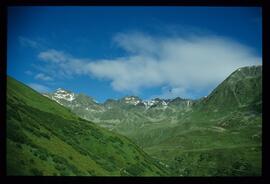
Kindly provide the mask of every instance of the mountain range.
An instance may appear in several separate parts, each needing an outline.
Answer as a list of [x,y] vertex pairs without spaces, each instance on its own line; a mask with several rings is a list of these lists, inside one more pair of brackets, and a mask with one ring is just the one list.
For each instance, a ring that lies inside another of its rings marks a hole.
[[120,124],[119,127],[122,127],[122,124],[127,124],[131,122],[136,125],[136,122],[151,121],[159,121],[164,119],[164,118],[168,119],[171,114],[177,114],[179,110],[184,112],[189,111],[192,107],[198,100],[184,99],[178,97],[174,99],[161,99],[157,98],[149,100],[143,100],[136,96],[127,96],[117,100],[115,99],[109,99],[102,103],[97,103],[93,98],[83,94],[76,94],[68,90],[58,88],[55,92],[51,93],[44,93],[43,95],[70,109],[73,112],[82,118],[98,123],[99,125],[113,130]]
[[[77,94],[66,89],[58,88],[55,92],[40,94],[25,86],[12,78],[8,77],[7,93],[8,101],[7,106],[8,142],[8,173],[28,175],[34,174],[57,175],[124,175],[195,176],[240,176],[261,175],[262,93],[262,66],[251,66],[237,69],[220,84],[206,97],[194,100],[178,97],[174,99],[161,99],[157,98],[147,101],[135,96],[127,96],[120,99],[109,99],[103,103],[97,103],[93,98],[83,94]],[[82,166],[83,163],[71,160],[78,156],[94,166]],[[54,156],[60,157],[61,163],[54,160]],[[45,160],[40,159],[40,155],[45,155]],[[20,158],[16,157],[16,153],[22,155]],[[27,167],[31,164],[31,168]]]

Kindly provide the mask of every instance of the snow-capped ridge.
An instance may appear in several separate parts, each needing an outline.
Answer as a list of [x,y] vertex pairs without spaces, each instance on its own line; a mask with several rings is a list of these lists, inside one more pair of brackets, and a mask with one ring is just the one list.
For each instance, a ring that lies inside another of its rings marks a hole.
[[138,97],[132,96],[126,96],[128,97],[124,97],[124,100],[126,104],[129,104],[136,105],[140,103],[141,103],[141,101]]
[[144,104],[147,110],[149,108],[156,105],[160,105],[164,107],[164,108],[168,108],[167,107],[169,103],[170,102],[162,99],[156,98],[155,99],[147,100],[143,101],[143,105]]
[[[109,109],[118,104],[119,103],[123,103],[129,105],[131,105],[144,108],[147,110],[147,109],[156,107],[165,109],[169,107],[181,104],[181,106],[191,107],[193,105],[193,101],[188,99],[184,99],[179,97],[172,99],[164,99],[156,98],[148,100],[143,100],[136,96],[126,96],[120,99],[109,99],[107,100],[103,103],[99,103],[94,99],[91,97],[89,98],[98,105],[104,106],[105,108]],[[60,100],[65,100],[69,102],[71,102],[76,99],[80,99],[79,98],[81,94],[76,94],[68,90],[61,88],[57,88],[55,92],[53,93],[52,94],[51,98],[59,103],[62,101]],[[88,111],[91,109],[85,109]],[[48,96],[44,94],[44,96]],[[88,95],[83,95],[86,96]]]
[[59,99],[63,99],[69,101],[73,101],[75,98],[75,94],[72,92],[70,92],[61,88],[59,88],[56,90],[57,91],[53,93],[53,97]]

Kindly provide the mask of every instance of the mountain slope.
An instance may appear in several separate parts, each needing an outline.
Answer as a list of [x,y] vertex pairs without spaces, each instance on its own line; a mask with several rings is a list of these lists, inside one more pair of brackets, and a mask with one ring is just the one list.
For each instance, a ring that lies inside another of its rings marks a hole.
[[135,129],[141,129],[145,125],[154,124],[163,120],[172,119],[169,121],[175,121],[178,115],[179,110],[184,113],[190,110],[196,101],[197,100],[193,100],[177,98],[172,100],[168,99],[167,100],[163,99],[156,98],[151,100],[145,101],[141,100],[139,97],[133,96],[127,96],[117,100],[109,99],[102,103],[97,103],[90,97],[83,95],[79,94],[75,94],[69,90],[59,89],[54,92],[50,94],[47,93],[43,95],[51,99],[68,108],[73,112],[82,118],[89,120],[98,124],[101,126],[128,136],[133,133]]
[[64,89],[58,88],[55,92],[51,94],[49,93],[44,93],[43,95],[55,101],[65,107],[66,107],[76,114],[82,118],[89,120],[95,120],[95,116],[96,114],[104,111],[104,107],[103,107],[95,102],[94,99],[83,94],[75,94],[72,92]]
[[192,110],[187,113],[182,115],[178,122],[174,126],[153,130],[143,135],[137,135],[137,143],[141,142],[146,152],[155,157],[164,160],[177,175],[206,176],[246,176],[261,175],[261,148],[262,142],[261,138],[262,132],[262,66],[254,66],[252,67],[246,67],[239,69],[234,72],[215,89],[208,97],[201,100],[193,106]]
[[[179,98],[168,100],[155,99],[147,102],[136,102],[141,100],[136,97],[130,97],[117,100],[109,100],[104,104],[105,110],[95,114],[93,121],[101,125],[130,138],[145,151],[152,156],[163,161],[170,169],[171,175],[184,176],[240,176],[261,175],[261,145],[262,123],[262,66],[254,66],[240,68],[227,77],[221,84],[216,87],[210,95],[197,100],[190,100]],[[87,113],[92,115],[95,113],[89,112]]]
[[206,98],[200,103],[201,110],[232,110],[236,108],[244,108],[242,107],[250,108],[256,110],[261,111],[260,107],[262,102],[262,66],[253,66],[247,67],[240,68],[234,72],[226,79]]
[[151,176],[168,174],[166,168],[150,157],[137,146],[128,139],[115,133],[99,127],[88,121],[81,119],[59,104],[41,95],[30,88],[15,80],[7,76],[7,175],[93,175],[134,175],[138,175],[142,176],[147,175]]

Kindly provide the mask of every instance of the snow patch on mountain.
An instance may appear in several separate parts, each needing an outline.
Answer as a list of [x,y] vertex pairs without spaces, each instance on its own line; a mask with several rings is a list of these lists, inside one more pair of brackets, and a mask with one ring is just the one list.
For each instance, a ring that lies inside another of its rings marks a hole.
[[157,99],[154,99],[150,100],[141,102],[145,105],[146,109],[148,109],[153,106],[156,105],[160,104],[164,109],[168,107],[169,102],[167,102],[164,100]]
[[[104,112],[107,110],[114,108],[114,107],[110,105],[105,103],[103,104],[99,103],[93,99],[91,97],[91,99],[94,103],[90,105],[81,104],[81,103],[76,100],[79,100],[81,96],[70,91],[60,88],[58,88],[55,92],[49,95],[47,94],[42,94],[45,96],[53,100],[62,105],[63,105],[63,103],[67,106],[74,108],[76,108],[83,107],[85,111],[92,112]],[[157,98],[149,100],[141,100],[139,97],[135,96],[127,96],[119,100],[115,100],[115,103],[119,102],[135,106],[141,106],[147,110],[150,108],[154,107],[160,109],[164,109],[164,110],[170,107],[171,103],[175,103],[173,104],[175,105],[179,104],[176,102],[182,103],[183,106],[184,104],[188,108],[192,106],[194,101],[190,100],[184,100],[178,97],[180,99],[161,99]],[[63,99],[67,102],[69,102],[68,104],[64,103]]]
[[139,103],[142,101],[134,97],[126,97],[124,98],[125,102],[125,103],[135,105],[139,104]]
[[190,101],[188,99],[187,103],[187,107],[191,106],[190,105]]
[[75,95],[74,93],[70,93],[60,88],[58,88],[54,94],[54,96],[53,94],[54,98],[63,99],[71,102],[72,101],[75,99]]
[[146,107],[150,107],[156,104],[158,102],[154,100],[148,100],[150,101],[146,101],[142,102],[144,103]]

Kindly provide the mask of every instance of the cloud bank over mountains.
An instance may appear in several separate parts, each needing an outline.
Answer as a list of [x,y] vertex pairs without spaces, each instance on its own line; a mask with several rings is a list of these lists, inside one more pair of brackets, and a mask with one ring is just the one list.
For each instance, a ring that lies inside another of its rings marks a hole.
[[158,37],[136,32],[130,32],[128,33],[119,33],[112,39],[116,44],[127,53],[125,57],[120,57],[112,59],[107,59],[93,60],[90,58],[78,58],[60,50],[50,49],[40,52],[38,58],[44,62],[48,70],[42,71],[44,75],[38,77],[45,79],[45,73],[48,80],[51,80],[59,75],[63,77],[68,77],[78,75],[87,75],[102,80],[109,80],[114,90],[123,92],[127,92],[135,94],[140,92],[142,88],[161,87],[170,89],[169,92],[165,90],[160,96],[165,98],[169,98],[178,96],[190,98],[189,90],[205,90],[216,87],[216,85],[225,79],[231,72],[240,67],[253,65],[257,65],[262,63],[261,57],[256,55],[252,49],[242,44],[224,37],[208,35],[200,36],[193,35],[189,36]]

